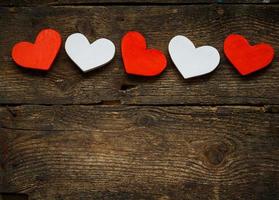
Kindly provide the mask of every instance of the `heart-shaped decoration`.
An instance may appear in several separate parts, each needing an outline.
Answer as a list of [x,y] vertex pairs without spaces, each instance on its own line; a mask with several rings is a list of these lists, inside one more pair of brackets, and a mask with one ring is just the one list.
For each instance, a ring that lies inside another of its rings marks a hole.
[[274,50],[271,45],[263,43],[252,46],[249,43],[243,36],[236,34],[231,34],[225,39],[224,44],[224,52],[227,57],[233,65],[238,71],[241,75],[247,75],[254,72],[266,67],[267,66],[272,62],[274,55]]
[[173,37],[170,42],[168,47],[171,58],[181,74],[185,79],[202,75],[207,74],[213,71],[218,65],[220,61],[220,56],[218,50],[211,46],[204,46],[196,48],[192,42],[185,36],[178,35]]
[[165,69],[167,65],[167,61],[165,55],[161,51],[154,49],[147,49],[147,47],[145,39],[140,33],[131,31],[131,32],[126,33],[122,40],[121,48],[122,50],[122,55],[125,69],[128,74],[144,76],[153,76],[158,75]]
[[23,67],[28,68],[42,70],[49,70],[60,48],[62,39],[61,38],[60,34],[56,31],[52,29],[43,29],[38,35],[36,39],[34,44],[33,44],[29,42],[20,42],[14,45],[14,46],[12,50],[12,57],[15,62],[19,65]]
[[83,34],[79,33],[74,33],[68,37],[65,43],[65,48],[66,52],[68,55],[73,61],[83,72],[87,72],[100,67],[110,62],[113,58],[115,54],[115,46],[110,40],[103,38],[97,40],[90,44],[88,40]]

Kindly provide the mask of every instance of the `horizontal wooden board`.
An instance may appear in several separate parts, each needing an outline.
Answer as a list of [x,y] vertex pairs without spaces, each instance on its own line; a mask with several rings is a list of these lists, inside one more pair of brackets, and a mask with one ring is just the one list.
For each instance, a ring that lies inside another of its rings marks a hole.
[[125,4],[130,5],[136,6],[134,5],[151,4],[159,4],[163,5],[172,4],[182,4],[180,5],[187,4],[217,4],[215,3],[222,4],[277,4],[279,1],[277,0],[195,0],[197,1],[191,0],[168,0],[164,1],[158,0],[92,0],[57,0],[41,0],[37,1],[31,0],[26,1],[14,0],[13,1],[9,0],[3,0],[0,2],[0,6],[54,6],[77,5],[82,5],[86,6],[110,4],[117,5],[121,5]]
[[27,193],[30,200],[71,199],[200,199],[251,199],[255,200],[272,199],[278,199],[279,179],[279,115],[270,111],[275,109],[264,107],[234,106],[200,107],[190,106],[169,107],[131,106],[28,106],[0,107],[0,136],[1,166],[4,170],[4,178],[1,186],[2,192]]
[[19,0],[1,0],[0,5],[9,6],[32,6],[53,5],[89,5],[102,4],[127,4],[131,5],[144,4],[205,4],[218,3],[223,4],[221,3],[238,4],[255,4],[253,3],[262,4],[272,4],[279,3],[279,0],[163,0],[165,1],[159,0],[23,0],[25,1]]
[[[229,33],[239,33],[244,35],[254,44],[258,42],[266,42],[272,44],[276,53],[279,49],[279,26],[277,22],[279,16],[278,6],[242,5],[189,5],[187,6],[147,6],[128,7],[124,6],[86,7],[60,7],[20,8],[1,8],[0,26],[2,27],[0,57],[1,66],[0,77],[0,104],[90,104],[101,103],[108,104],[112,103],[133,104],[216,104],[278,104],[279,100],[279,67],[277,54],[270,67],[255,74],[247,77],[241,77],[225,58],[223,54],[223,40]],[[149,47],[161,49],[167,54],[167,46],[170,39],[177,34],[187,35],[197,46],[208,44],[217,47],[222,56],[220,65],[216,71],[209,75],[188,80],[184,80],[172,63],[168,55],[168,67],[161,76],[146,78],[125,75],[120,52],[120,40],[124,33],[130,30],[138,30],[146,36]],[[60,31],[64,39],[73,32],[82,32],[92,41],[97,38],[106,37],[114,41],[117,47],[117,56],[110,65],[84,75],[69,59],[62,48],[51,71],[47,73],[25,70],[15,65],[11,59],[10,54],[12,46],[19,41],[26,40],[33,41],[36,34],[42,29],[48,27],[54,28]]]

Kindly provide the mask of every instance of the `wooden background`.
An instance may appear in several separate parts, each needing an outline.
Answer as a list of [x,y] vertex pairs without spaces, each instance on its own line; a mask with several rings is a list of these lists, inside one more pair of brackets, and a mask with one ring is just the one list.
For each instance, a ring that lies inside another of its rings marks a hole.
[[[110,200],[125,199],[190,200],[243,200],[279,200],[279,65],[278,61],[279,39],[279,0],[136,0],[0,0],[0,149],[0,199],[65,200],[105,199]],[[116,44],[117,54],[112,63],[100,69],[84,74],[70,60],[62,47],[52,69],[47,73],[22,69],[14,64],[10,56],[11,48],[16,42],[24,40],[33,41],[40,30],[48,26],[61,32],[64,41],[69,34],[76,32],[82,32],[92,41],[100,37],[107,37]],[[172,63],[167,52],[168,41],[177,34],[187,35],[197,46],[208,44],[217,47],[221,55],[221,63],[217,70],[209,75],[188,80],[184,80]],[[161,49],[168,56],[168,68],[159,77],[149,78],[129,76],[124,73],[119,46],[121,37],[129,30],[137,30],[145,34],[149,47]],[[247,77],[241,77],[223,56],[223,40],[229,33],[239,33],[244,35],[254,44],[258,42],[266,42],[272,44],[277,54],[270,67]]]

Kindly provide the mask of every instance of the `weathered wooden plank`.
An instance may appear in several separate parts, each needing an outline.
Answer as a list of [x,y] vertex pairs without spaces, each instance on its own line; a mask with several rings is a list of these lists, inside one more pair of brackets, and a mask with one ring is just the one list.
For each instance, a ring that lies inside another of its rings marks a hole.
[[84,5],[105,4],[125,4],[125,3],[134,5],[141,4],[194,4],[198,4],[205,3],[203,4],[218,3],[225,3],[236,4],[251,4],[255,3],[260,4],[272,4],[279,3],[279,0],[163,0],[165,1],[159,0],[38,0],[23,0],[25,1],[19,0],[1,0],[0,5],[9,6],[32,6],[53,5]]
[[5,171],[4,188],[6,192],[19,192],[28,194],[30,200],[67,199],[193,199],[278,199],[279,173],[279,150],[278,146],[279,138],[279,115],[263,107],[229,107],[225,106],[209,107],[191,107],[185,106],[175,107],[93,106],[15,106],[15,107],[0,107],[0,136],[3,167]]
[[[245,35],[253,43],[261,41],[270,43],[275,49],[276,53],[279,49],[279,26],[277,22],[279,15],[277,6],[242,5],[238,6],[206,5],[190,5],[186,6],[147,6],[128,7],[124,6],[88,7],[60,7],[20,8],[2,8],[0,23],[2,30],[0,37],[1,44],[0,55],[1,68],[0,75],[0,104],[86,104],[99,103],[103,101],[126,104],[248,104],[279,104],[279,87],[278,83],[279,77],[278,54],[270,67],[249,77],[241,77],[224,57],[222,52],[224,38],[231,33],[239,33]],[[153,78],[146,78],[127,76],[123,70],[119,46],[122,35],[129,30],[138,30],[145,34],[150,47],[162,49],[167,55],[167,46],[170,39],[177,34],[187,35],[197,45],[211,44],[219,49],[222,55],[221,64],[215,72],[206,76],[188,80],[183,80],[168,56],[169,67],[161,76]],[[100,37],[106,37],[113,40],[117,47],[116,59],[109,65],[87,74],[82,74],[66,55],[62,48],[52,70],[48,73],[36,72],[25,70],[18,67],[13,63],[10,57],[11,48],[17,41],[26,40],[33,40],[38,31],[46,27],[51,27],[60,31],[65,42],[66,37],[73,32],[79,31],[87,35],[91,41]]]

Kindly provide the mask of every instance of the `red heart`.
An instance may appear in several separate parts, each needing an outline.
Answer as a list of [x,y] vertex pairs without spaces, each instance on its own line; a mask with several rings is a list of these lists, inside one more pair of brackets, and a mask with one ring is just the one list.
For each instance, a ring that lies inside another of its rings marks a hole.
[[51,66],[58,52],[61,45],[61,40],[62,40],[60,35],[57,31],[50,29],[43,29],[38,35],[34,44],[27,42],[20,42],[14,45],[13,49],[12,50],[12,57],[17,64],[23,67],[27,68],[43,70],[48,70]]
[[161,51],[153,49],[147,49],[146,44],[145,38],[139,33],[137,32],[128,32],[122,39],[121,50],[122,48],[122,55],[125,69],[128,74],[138,75],[145,76],[154,76],[159,74],[165,69],[167,65],[167,61],[165,56]]
[[234,66],[239,72],[242,75],[247,75],[251,73],[259,70],[269,65],[271,62],[274,56],[274,49],[269,45],[264,43],[255,45],[256,46],[251,46],[249,43],[243,36],[235,34],[231,34],[225,39],[224,44],[224,52],[227,57]]

